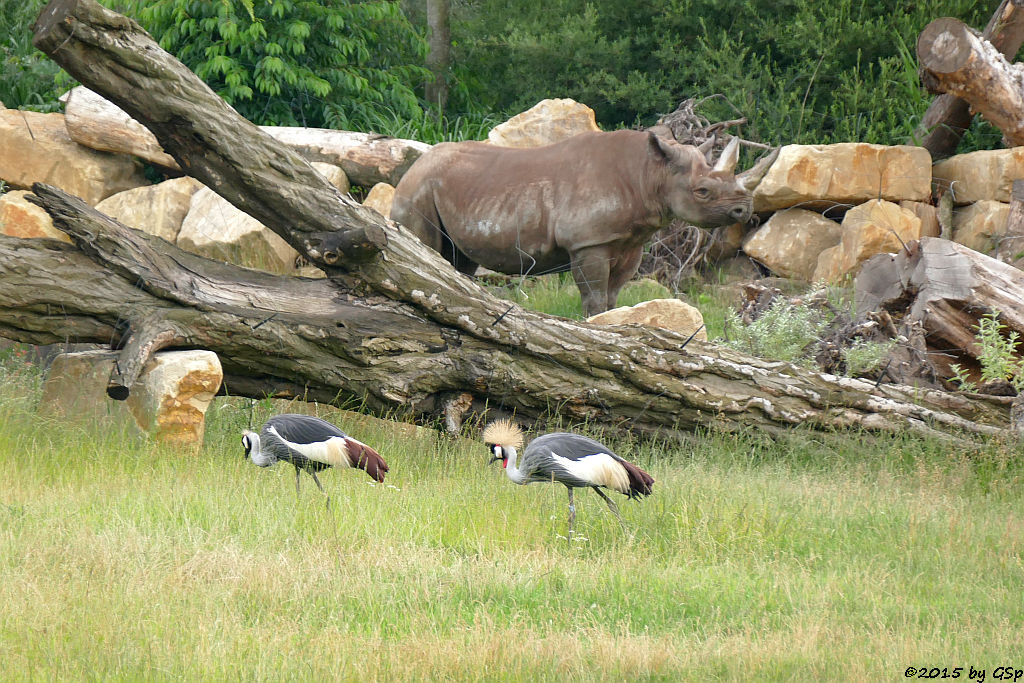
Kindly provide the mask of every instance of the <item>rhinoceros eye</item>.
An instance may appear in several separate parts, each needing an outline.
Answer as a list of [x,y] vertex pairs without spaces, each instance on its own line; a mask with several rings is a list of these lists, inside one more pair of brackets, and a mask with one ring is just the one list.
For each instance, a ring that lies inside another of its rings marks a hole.
[[711,189],[704,187],[698,187],[693,190],[694,195],[699,199],[708,199],[711,195]]

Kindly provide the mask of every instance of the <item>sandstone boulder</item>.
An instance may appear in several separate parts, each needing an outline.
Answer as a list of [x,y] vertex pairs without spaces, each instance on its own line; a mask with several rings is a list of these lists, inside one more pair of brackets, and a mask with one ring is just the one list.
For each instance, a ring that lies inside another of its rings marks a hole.
[[395,188],[387,183],[376,183],[371,189],[364,200],[362,205],[372,208],[382,215],[386,218],[390,218],[390,214]]
[[18,110],[0,110],[0,178],[15,189],[30,189],[33,183],[41,182],[56,186],[92,205],[111,195],[124,190],[148,184],[138,163],[130,156],[92,150],[76,143],[68,135],[62,114],[47,114]]
[[126,401],[115,401],[107,396],[106,389],[109,377],[119,353],[105,349],[61,354],[54,358],[44,383],[39,409],[42,414],[83,423],[100,423],[107,429],[125,429],[136,434],[145,434],[162,441],[197,447],[202,444],[206,411],[221,383],[223,375],[218,358],[213,352],[199,350],[158,352],[147,362]]
[[14,190],[0,196],[0,233],[10,236],[25,238],[50,238],[70,243],[72,240],[63,232],[55,228],[49,215],[41,208],[28,202],[25,198],[30,192],[23,190]]
[[953,240],[978,252],[990,254],[995,250],[1001,237],[1006,234],[1010,205],[1005,203],[989,200],[980,200],[968,206],[956,210],[953,215]]
[[696,332],[695,339],[706,341],[708,336],[703,326],[703,316],[697,308],[677,299],[656,299],[628,307],[620,307],[594,315],[587,319],[588,322],[610,325],[636,323],[672,330],[688,336]]
[[323,176],[332,185],[344,194],[348,193],[351,189],[349,180],[346,174],[342,168],[334,164],[323,162],[313,161],[310,165]]
[[841,225],[841,236],[839,244],[821,252],[812,280],[817,282],[838,283],[847,275],[856,273],[862,263],[875,254],[898,252],[906,243],[920,238],[921,220],[910,210],[885,200],[873,200],[860,205],[847,212]]
[[941,232],[941,227],[938,218],[938,211],[937,207],[929,203],[914,201],[904,200],[899,202],[901,207],[911,210],[921,221],[921,237],[939,237]]
[[492,129],[488,135],[488,141],[494,144],[507,147],[536,147],[551,144],[585,132],[600,130],[596,123],[595,115],[592,109],[571,99],[545,99],[530,109],[515,116]]
[[754,192],[754,212],[774,211],[799,205],[803,208],[827,208],[836,204],[858,204],[873,199],[927,201],[931,194],[931,157],[925,148],[909,146],[887,146],[864,143],[840,143],[829,145],[787,145],[782,148],[778,157]]
[[810,281],[814,278],[819,256],[824,251],[839,244],[842,230],[839,224],[815,212],[802,209],[787,209],[776,213],[762,226],[748,237],[743,246],[744,251],[778,275]]
[[213,259],[282,274],[290,273],[295,270],[298,253],[279,236],[262,225],[259,221],[238,209],[208,188],[204,187],[192,195],[188,212],[183,221],[177,237],[177,245],[184,250]]
[[1016,147],[1010,149],[986,150],[953,156],[936,164],[933,168],[933,175],[936,182],[942,188],[951,188],[955,204],[962,205],[987,200],[1009,203],[1013,180],[1024,178],[1024,147]]
[[747,233],[746,225],[738,223],[717,227],[712,231],[710,243],[705,254],[706,263],[718,263],[736,256],[740,251]]
[[98,203],[96,209],[128,226],[162,238],[172,243],[176,242],[182,224],[189,209],[192,196],[204,186],[198,181],[188,176],[164,181],[156,185],[148,185],[118,193]]
[[204,434],[205,415],[224,378],[218,356],[211,351],[189,350],[158,352],[147,362],[126,403],[136,421],[143,430],[159,440],[178,443],[201,445]]
[[[177,245],[187,251],[214,259],[282,274],[295,274],[298,253],[279,236],[264,226],[259,221],[238,209],[208,188],[204,187],[192,194],[189,208],[177,236]],[[348,183],[344,173],[333,165],[314,162],[312,166],[333,183],[342,183],[341,191],[347,191]]]

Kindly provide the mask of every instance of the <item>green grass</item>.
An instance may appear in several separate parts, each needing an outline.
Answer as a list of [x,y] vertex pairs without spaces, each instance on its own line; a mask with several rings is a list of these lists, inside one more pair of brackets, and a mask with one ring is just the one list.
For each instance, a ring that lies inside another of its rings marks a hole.
[[[297,501],[290,466],[261,470],[242,460],[238,433],[249,423],[246,402],[218,400],[209,412],[206,444],[197,454],[137,440],[124,434],[37,418],[38,376],[7,367],[0,388],[0,654],[7,680],[99,679],[386,680],[898,680],[907,666],[1015,665],[1024,649],[1023,472],[1020,446],[996,443],[975,452],[909,437],[877,438],[797,432],[778,442],[756,435],[697,434],[685,443],[653,444],[618,438],[613,445],[656,477],[654,495],[639,504],[619,500],[632,535],[625,536],[595,494],[577,496],[579,536],[571,547],[565,542],[565,488],[555,485],[514,486],[487,460],[481,444],[373,421],[346,421],[350,433],[377,446],[392,467],[386,485],[374,485],[362,472],[330,470],[320,477],[332,498],[331,510],[306,475]],[[254,408],[257,423],[272,409],[263,401]]]
[[[568,272],[548,275],[509,279],[507,284],[491,285],[490,289],[495,295],[514,301],[531,310],[572,319],[583,319],[579,290]],[[618,306],[630,306],[656,298],[671,298],[672,294],[666,287],[651,279],[639,279],[627,282],[619,294]],[[483,283],[487,283],[486,276]]]

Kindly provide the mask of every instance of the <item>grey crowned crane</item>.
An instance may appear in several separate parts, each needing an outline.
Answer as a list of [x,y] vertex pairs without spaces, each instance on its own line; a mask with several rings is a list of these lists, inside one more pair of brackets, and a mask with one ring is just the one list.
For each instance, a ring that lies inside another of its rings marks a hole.
[[616,491],[634,499],[651,494],[654,480],[648,473],[623,459],[601,443],[585,436],[563,432],[549,433],[533,439],[518,460],[518,450],[523,444],[523,436],[521,428],[510,420],[498,420],[485,427],[483,438],[492,456],[490,462],[501,461],[509,479],[518,484],[527,484],[535,482],[559,482],[567,486],[569,502],[568,540],[572,540],[575,518],[574,489],[588,487],[593,489],[607,504],[625,531],[625,525],[614,501],[601,491],[602,487]]
[[353,467],[365,470],[370,477],[382,483],[389,468],[380,455],[371,447],[347,435],[334,425],[319,418],[300,414],[279,414],[268,419],[258,434],[247,430],[243,432],[242,441],[246,456],[257,466],[268,467],[280,460],[291,463],[296,469],[296,492],[298,497],[300,482],[300,473],[303,469],[310,474],[320,490],[326,494],[315,472],[331,467]]

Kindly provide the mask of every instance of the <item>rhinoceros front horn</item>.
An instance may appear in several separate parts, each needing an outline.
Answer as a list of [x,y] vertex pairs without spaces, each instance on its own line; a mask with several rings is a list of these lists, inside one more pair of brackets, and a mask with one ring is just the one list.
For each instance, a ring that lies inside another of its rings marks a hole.
[[738,160],[739,150],[739,138],[733,137],[726,146],[715,165],[712,171],[719,172],[733,172]]
[[761,181],[767,173],[772,164],[775,162],[779,155],[781,147],[777,147],[769,154],[761,159],[752,167],[736,176],[739,183],[749,191],[752,192]]

